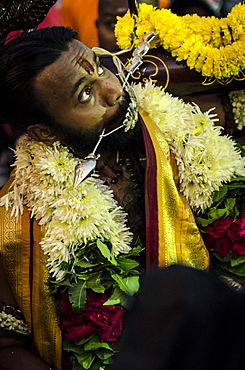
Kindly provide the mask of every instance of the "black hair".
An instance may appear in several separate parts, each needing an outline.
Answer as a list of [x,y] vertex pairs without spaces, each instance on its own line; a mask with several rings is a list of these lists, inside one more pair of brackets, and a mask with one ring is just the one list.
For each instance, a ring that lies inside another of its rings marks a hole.
[[201,16],[210,16],[214,15],[213,11],[211,9],[205,1],[201,0],[174,0],[170,8],[172,13],[182,16],[186,14],[191,14],[196,13]]
[[0,123],[7,123],[11,125],[14,130],[25,131],[29,125],[40,123],[52,124],[52,118],[45,110],[45,106],[40,98],[35,91],[34,84],[36,77],[48,66],[54,63],[61,55],[65,51],[69,50],[69,44],[75,37],[78,34],[69,27],[58,26],[60,27],[50,27],[22,33],[21,35],[10,41],[4,46],[0,53]]

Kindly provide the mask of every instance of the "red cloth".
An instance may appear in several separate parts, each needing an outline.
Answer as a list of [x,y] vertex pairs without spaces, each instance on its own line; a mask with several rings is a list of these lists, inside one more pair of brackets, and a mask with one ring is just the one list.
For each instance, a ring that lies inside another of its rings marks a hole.
[[156,193],[157,195],[156,170],[156,160],[154,148],[151,140],[147,130],[141,118],[142,126],[142,130],[145,146],[147,162],[146,170],[145,175],[145,203],[146,225],[146,264],[147,268],[158,265],[158,221],[157,200]]
[[[43,22],[40,23],[37,28],[42,28],[46,27],[57,26],[62,25],[62,22],[60,12],[60,6],[59,2],[52,6]],[[10,40],[18,35],[23,32],[20,30],[16,31],[14,31],[9,33],[6,40]]]

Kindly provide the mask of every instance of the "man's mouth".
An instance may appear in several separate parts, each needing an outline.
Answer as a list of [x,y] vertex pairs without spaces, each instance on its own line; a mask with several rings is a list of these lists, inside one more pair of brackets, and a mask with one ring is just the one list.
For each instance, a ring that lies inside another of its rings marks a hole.
[[125,119],[126,115],[127,114],[130,102],[130,98],[128,94],[125,92],[122,97],[119,103],[118,102],[118,107],[116,111],[113,115],[108,118],[105,124],[106,130],[105,134],[106,134],[110,131],[113,130],[122,125]]

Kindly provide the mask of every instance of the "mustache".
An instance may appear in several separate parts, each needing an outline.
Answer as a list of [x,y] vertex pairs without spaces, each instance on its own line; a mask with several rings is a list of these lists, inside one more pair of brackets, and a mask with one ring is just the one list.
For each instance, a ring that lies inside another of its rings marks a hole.
[[116,112],[110,117],[107,120],[105,127],[110,127],[110,125],[114,124],[118,121],[122,122],[125,117],[130,101],[130,98],[128,93],[126,92],[125,91],[118,105],[118,108]]

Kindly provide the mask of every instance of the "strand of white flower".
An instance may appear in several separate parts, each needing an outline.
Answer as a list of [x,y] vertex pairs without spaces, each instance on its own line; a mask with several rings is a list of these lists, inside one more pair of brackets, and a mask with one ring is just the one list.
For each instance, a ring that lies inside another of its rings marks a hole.
[[242,130],[245,125],[245,95],[244,90],[239,90],[241,91],[234,91],[229,94],[230,99],[232,106],[232,111],[234,115],[234,119],[236,124],[237,124],[237,128],[238,130]]
[[126,253],[130,250],[130,244],[132,240],[132,234],[126,226],[126,213],[116,204],[111,191],[98,177],[94,176],[89,178],[74,190],[73,182],[74,169],[78,159],[74,158],[67,148],[63,147],[57,142],[52,148],[40,143],[27,139],[16,148],[16,172],[12,189],[6,196],[1,199],[1,204],[12,208],[13,215],[22,214],[24,204],[31,210],[31,215],[37,219],[40,225],[45,225],[45,235],[41,242],[41,246],[48,257],[48,266],[51,273],[58,279],[62,278],[64,274],[60,266],[63,261],[70,263],[72,255],[78,246],[97,239],[110,240],[112,244],[112,253],[116,256],[119,252]]
[[11,314],[8,314],[3,311],[1,312],[0,313],[0,327],[8,330],[12,330],[19,333],[26,335],[30,334],[30,331],[28,326],[23,319],[18,319]]
[[151,82],[147,82],[143,88],[140,84],[134,86],[139,105],[146,111],[162,131],[171,149],[175,156],[179,172],[180,190],[185,196],[194,210],[198,212],[204,211],[207,207],[211,205],[213,193],[224,183],[231,180],[236,175],[245,175],[245,160],[241,156],[232,139],[226,136],[220,136],[221,128],[213,125],[217,121],[215,114],[211,114],[211,110],[203,114],[197,105],[186,104],[180,99],[173,97],[169,94],[164,92],[162,88],[156,86]]

